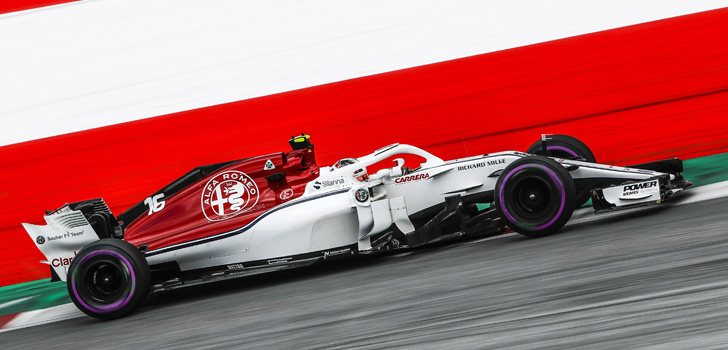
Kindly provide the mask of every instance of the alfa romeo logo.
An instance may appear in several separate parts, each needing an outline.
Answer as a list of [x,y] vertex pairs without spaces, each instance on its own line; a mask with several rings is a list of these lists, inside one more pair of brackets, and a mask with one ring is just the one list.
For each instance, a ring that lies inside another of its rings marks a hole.
[[234,170],[230,170],[217,174],[208,181],[202,190],[201,201],[202,212],[209,221],[220,221],[228,219],[249,211],[257,204],[259,197],[259,190],[255,182],[246,174],[242,172]]
[[355,196],[356,200],[362,203],[366,202],[369,198],[369,190],[365,188],[360,188],[355,191]]
[[36,239],[37,244],[41,245],[45,243],[45,237],[42,236],[38,236]]

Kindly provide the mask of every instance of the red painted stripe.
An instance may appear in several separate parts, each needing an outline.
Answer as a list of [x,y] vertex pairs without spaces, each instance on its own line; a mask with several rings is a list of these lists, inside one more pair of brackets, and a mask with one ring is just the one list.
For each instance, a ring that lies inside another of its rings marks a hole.
[[18,315],[16,314],[11,314],[7,315],[0,315],[0,329],[2,329]]
[[36,263],[41,257],[18,223],[22,221],[39,222],[43,209],[53,208],[63,203],[102,195],[117,214],[193,166],[286,149],[285,141],[292,133],[311,132],[322,164],[331,162],[340,157],[362,155],[382,145],[396,141],[419,145],[447,159],[506,149],[523,150],[543,132],[573,134],[588,143],[601,161],[622,164],[674,156],[692,157],[728,151],[728,45],[724,45],[728,32],[728,9],[722,9],[394,72],[87,131],[0,148],[0,183],[5,184],[0,194],[0,234],[4,242],[1,253],[5,262],[0,285],[43,277],[47,267]]
[[0,2],[0,14],[26,10],[54,5],[71,2],[73,2],[76,0],[10,0]]

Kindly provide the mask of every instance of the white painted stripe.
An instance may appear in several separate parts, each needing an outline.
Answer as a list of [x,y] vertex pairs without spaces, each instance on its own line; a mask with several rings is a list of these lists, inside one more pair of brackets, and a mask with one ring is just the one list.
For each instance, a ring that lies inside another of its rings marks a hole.
[[[18,316],[7,324],[0,332],[23,328],[75,318],[84,316],[72,303],[40,310],[32,311],[18,314]],[[728,197],[728,181],[725,181],[709,185],[697,187],[689,190],[681,198],[664,205],[676,206],[721,198]],[[576,210],[569,224],[570,225],[598,220],[644,209],[639,209],[627,210],[597,215],[593,215],[593,209],[585,208]],[[483,238],[462,243],[466,245],[480,243],[487,241],[511,237],[518,234],[512,232],[501,235]],[[403,252],[403,253],[392,255],[392,257],[402,257],[410,254],[410,252]],[[703,287],[690,289],[690,291],[702,289]]]
[[728,0],[543,0],[463,0],[455,2],[447,0],[309,0],[217,0],[106,0],[93,1],[0,17],[0,115],[3,119],[2,145],[280,92],[567,37],[728,6]]
[[68,303],[44,309],[20,313],[12,320],[5,325],[0,331],[0,333],[13,330],[25,328],[38,325],[51,323],[79,317],[84,315],[76,308],[74,304]]
[[26,297],[15,300],[13,300],[0,304],[0,311],[4,310],[3,309],[31,299],[35,297],[36,296],[28,296],[30,297]]

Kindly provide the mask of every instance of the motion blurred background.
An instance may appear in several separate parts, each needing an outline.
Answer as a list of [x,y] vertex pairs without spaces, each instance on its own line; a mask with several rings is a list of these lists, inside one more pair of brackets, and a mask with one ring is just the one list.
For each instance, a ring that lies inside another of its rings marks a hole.
[[43,211],[70,202],[102,196],[117,215],[194,166],[282,150],[291,134],[312,133],[320,164],[326,164],[343,157],[356,157],[393,142],[415,144],[446,159],[509,149],[524,150],[543,133],[564,133],[578,137],[591,146],[600,162],[623,165],[671,157],[691,159],[728,152],[728,2],[712,0],[679,1],[633,0],[464,1],[418,0],[387,1],[291,0],[251,1],[145,0],[94,0],[73,2],[11,1],[0,5],[0,69],[0,228],[1,286],[48,277],[48,268],[19,223],[42,223]]

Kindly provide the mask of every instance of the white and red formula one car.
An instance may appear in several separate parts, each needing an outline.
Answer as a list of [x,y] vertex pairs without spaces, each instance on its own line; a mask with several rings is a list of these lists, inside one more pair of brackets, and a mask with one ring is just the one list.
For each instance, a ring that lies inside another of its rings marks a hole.
[[[570,218],[575,207],[583,205],[590,197],[596,212],[660,203],[691,185],[681,177],[682,161],[675,159],[626,167],[597,164],[591,151],[577,139],[562,135],[544,136],[525,153],[510,151],[445,161],[415,146],[392,144],[363,157],[342,159],[329,167],[318,167],[308,135],[291,138],[292,151],[197,167],[115,218],[102,199],[71,203],[45,215],[46,226],[22,224],[51,266],[54,280],[66,281],[71,299],[85,314],[102,319],[121,317],[136,308],[150,292],[192,284],[298,266],[333,257],[419,246],[451,235],[479,235],[500,233],[505,225],[526,236],[537,237],[557,232]],[[366,170],[393,158],[394,166],[369,174]],[[403,159],[414,156],[424,161],[412,170],[404,165]]]

